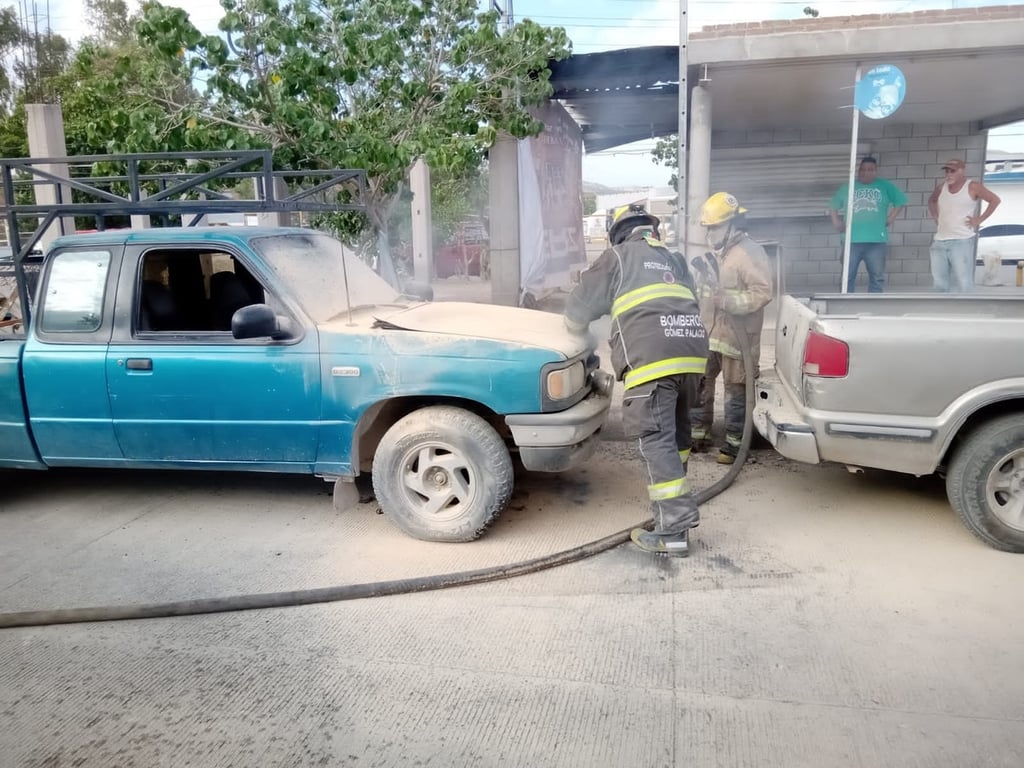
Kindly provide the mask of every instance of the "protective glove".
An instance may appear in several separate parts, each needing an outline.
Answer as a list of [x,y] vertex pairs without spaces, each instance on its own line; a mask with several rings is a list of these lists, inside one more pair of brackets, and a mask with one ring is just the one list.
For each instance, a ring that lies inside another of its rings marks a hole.
[[589,334],[589,323],[584,324],[573,320],[567,315],[563,315],[563,321],[565,326],[569,332],[575,335],[585,335]]

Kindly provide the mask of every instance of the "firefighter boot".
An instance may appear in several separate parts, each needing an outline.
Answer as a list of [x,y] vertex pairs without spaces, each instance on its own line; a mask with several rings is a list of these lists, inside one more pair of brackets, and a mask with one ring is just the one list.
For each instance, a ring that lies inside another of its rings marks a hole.
[[676,534],[663,534],[646,530],[642,528],[636,528],[631,531],[631,540],[642,550],[658,554],[679,557],[685,557],[689,555],[688,529]]
[[706,453],[709,449],[711,444],[708,430],[704,429],[694,429],[691,433],[691,453]]
[[717,464],[730,465],[734,464],[739,452],[740,439],[727,437],[726,443],[719,449],[717,460]]

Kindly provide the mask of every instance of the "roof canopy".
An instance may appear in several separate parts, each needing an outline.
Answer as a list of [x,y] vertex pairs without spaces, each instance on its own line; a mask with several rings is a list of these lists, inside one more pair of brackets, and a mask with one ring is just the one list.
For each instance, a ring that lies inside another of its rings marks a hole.
[[594,152],[639,140],[676,133],[678,125],[679,50],[677,46],[660,46],[578,55],[551,64],[553,91],[552,98],[563,102],[567,110],[581,128],[586,152]]
[[[897,65],[907,78],[907,95],[904,104],[886,122],[908,124],[972,123],[977,131],[1024,119],[1024,5],[879,15],[836,17],[715,26],[691,35],[688,48],[688,85],[701,83],[712,89],[712,125],[714,130],[773,130],[811,126],[848,132],[855,70],[884,63]],[[554,99],[560,100],[581,127],[586,151],[592,152],[675,132],[678,124],[679,49],[675,46],[658,46],[579,55],[551,64]]]

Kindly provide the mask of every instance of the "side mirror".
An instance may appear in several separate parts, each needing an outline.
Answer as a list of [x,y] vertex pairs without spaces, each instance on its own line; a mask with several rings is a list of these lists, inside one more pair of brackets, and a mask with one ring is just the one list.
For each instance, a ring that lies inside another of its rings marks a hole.
[[243,307],[236,311],[232,317],[231,324],[232,336],[237,339],[259,338],[268,336],[276,340],[285,339],[291,337],[289,331],[282,323],[271,307],[265,304],[254,304]]
[[402,295],[428,302],[433,301],[434,297],[434,293],[431,284],[417,281],[409,281],[404,284],[402,290]]

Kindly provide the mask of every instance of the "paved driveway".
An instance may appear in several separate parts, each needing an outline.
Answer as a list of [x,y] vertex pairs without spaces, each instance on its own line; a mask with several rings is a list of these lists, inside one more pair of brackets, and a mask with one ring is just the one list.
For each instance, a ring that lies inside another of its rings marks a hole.
[[[1024,761],[1024,623],[1021,619],[1024,558],[988,550],[962,529],[947,506],[939,481],[875,473],[854,477],[841,468],[796,466],[763,452],[730,490],[705,507],[694,556],[684,561],[649,557],[627,545],[572,565],[511,580],[453,590],[286,609],[108,624],[73,625],[0,631],[0,766],[341,766],[866,766],[1020,766]],[[175,589],[265,590],[282,574],[329,573],[334,517],[327,496],[291,478],[250,498],[244,484],[176,474],[173,494],[164,477],[114,475],[106,484],[55,476],[52,494],[8,495],[0,510],[0,527],[23,543],[0,556],[0,608],[24,608],[31,582],[41,606],[115,585],[119,599],[167,599]],[[207,535],[164,527],[161,542],[140,540],[120,553],[103,542],[130,535],[132,514],[162,500],[186,521],[208,513]],[[113,509],[125,519],[77,550],[97,552],[94,562],[60,549],[75,522],[57,511],[52,499],[78,493],[85,527]],[[606,505],[634,503],[636,490],[615,466],[633,459],[613,454],[595,467],[590,494]],[[287,496],[305,493],[306,512],[284,523]],[[251,529],[270,523],[275,541],[254,548]],[[74,584],[50,577],[74,561]],[[227,514],[241,496],[251,517]],[[135,494],[136,508],[124,500],[126,482]],[[33,556],[32,569],[6,567]],[[19,476],[6,475],[3,484],[16,490]]]
[[[661,766],[820,768],[953,768],[1024,765],[1024,557],[996,552],[975,541],[952,515],[939,480],[794,464],[762,450],[733,487],[705,507],[692,556],[684,561],[651,557],[627,544],[581,562],[511,580],[441,591],[302,607],[145,621],[0,630],[0,767],[369,766],[649,768]],[[509,510],[483,540],[469,545],[421,544],[395,534],[369,505],[340,515],[332,510],[326,484],[305,478],[181,473],[0,474],[0,611],[169,600],[304,588],[462,570],[556,551],[645,518],[635,456],[612,422],[606,442],[589,466],[557,478],[524,478]],[[698,460],[694,480],[707,486],[720,470]]]

